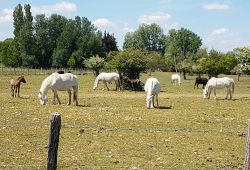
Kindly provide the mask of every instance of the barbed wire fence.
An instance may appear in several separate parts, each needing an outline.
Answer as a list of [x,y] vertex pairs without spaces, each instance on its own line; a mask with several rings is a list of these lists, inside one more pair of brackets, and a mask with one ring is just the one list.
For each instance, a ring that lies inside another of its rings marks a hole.
[[[133,132],[152,132],[150,133],[159,132],[164,132],[185,133],[217,133],[229,135],[237,135],[241,137],[245,137],[247,136],[246,152],[245,161],[245,167],[250,167],[250,149],[249,151],[250,145],[250,141],[249,137],[250,129],[247,134],[246,131],[233,131],[221,129],[209,129],[211,130],[203,129],[181,128],[138,128],[130,127],[132,128],[116,127],[108,127],[100,125],[90,125],[86,124],[82,125],[72,125],[62,124],[61,127],[63,129],[79,129],[79,133],[82,129],[92,129],[98,131],[103,131],[108,133],[111,132],[118,132],[122,131]],[[48,125],[35,125],[37,126],[29,125],[0,125],[0,129],[48,129],[49,131],[50,126]],[[10,165],[0,164],[0,167],[10,169],[41,169],[45,169],[47,165]],[[78,165],[74,167],[76,168],[108,168],[107,166],[103,165],[88,165],[82,164],[84,165]],[[129,166],[120,166],[120,168],[129,168]],[[248,121],[248,128],[249,130],[250,128],[250,124]],[[68,167],[75,168],[71,166],[70,166]],[[248,169],[250,168],[246,168],[244,169]]]

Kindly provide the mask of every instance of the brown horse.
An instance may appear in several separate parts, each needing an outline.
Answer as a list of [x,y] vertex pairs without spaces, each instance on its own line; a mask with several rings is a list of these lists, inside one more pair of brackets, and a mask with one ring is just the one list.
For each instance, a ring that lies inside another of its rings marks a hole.
[[15,79],[11,79],[10,81],[11,87],[11,92],[13,97],[16,97],[16,92],[18,95],[19,98],[21,96],[19,95],[21,82],[26,83],[26,79],[25,81],[24,76],[21,76]]

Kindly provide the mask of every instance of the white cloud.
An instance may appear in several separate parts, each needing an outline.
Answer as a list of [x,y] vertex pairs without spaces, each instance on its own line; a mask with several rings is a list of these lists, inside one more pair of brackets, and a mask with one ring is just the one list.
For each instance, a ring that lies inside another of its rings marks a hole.
[[231,31],[227,28],[223,28],[219,29],[216,29],[212,31],[205,37],[204,42],[204,46],[205,46],[209,49],[213,49],[224,52],[231,51],[235,48],[247,46],[249,46],[250,44],[249,40],[247,40],[247,37],[244,37],[238,33]]
[[12,9],[8,9],[7,8],[3,9],[0,13],[1,13],[0,18],[0,23],[13,22],[13,10]]
[[171,19],[171,15],[167,13],[161,12],[157,12],[155,13],[154,13],[150,15],[144,15],[139,18],[138,21],[141,25],[143,23],[148,24],[154,23],[169,22]]
[[146,24],[150,24],[154,23],[158,24],[166,33],[169,29],[171,29],[175,28],[176,30],[179,24],[177,22],[173,22],[172,19],[171,15],[167,13],[163,12],[156,12],[154,13],[153,13],[149,15],[144,15],[139,18],[138,21],[139,24],[145,23]]
[[203,9],[210,10],[229,10],[230,8],[231,7],[227,4],[212,3],[210,4],[203,4],[202,7]]
[[134,32],[135,30],[133,28],[125,27],[124,26],[123,31],[127,33],[128,32]]
[[61,3],[57,3],[54,5],[49,5],[38,7],[32,7],[31,10],[33,15],[41,14],[50,15],[54,13],[62,13],[73,12],[77,11],[77,7],[76,4],[67,2],[59,2]]
[[99,28],[107,27],[114,26],[114,25],[111,21],[106,18],[100,18],[98,19],[97,19],[94,21],[93,22],[94,25]]
[[225,28],[220,28],[213,30],[211,34],[213,35],[217,35],[224,34],[229,32],[229,29],[224,27]]

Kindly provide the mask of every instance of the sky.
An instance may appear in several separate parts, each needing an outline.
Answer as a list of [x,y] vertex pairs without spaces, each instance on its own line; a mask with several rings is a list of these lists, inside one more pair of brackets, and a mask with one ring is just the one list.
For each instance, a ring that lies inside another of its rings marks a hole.
[[30,4],[33,17],[38,14],[44,14],[48,17],[52,14],[59,14],[73,19],[77,16],[88,18],[99,30],[103,31],[105,30],[114,35],[118,43],[119,49],[122,49],[122,45],[124,41],[124,37],[127,32],[132,32],[138,29],[140,25],[144,23],[147,24],[156,23],[161,27],[167,36],[169,29],[176,29],[185,28],[190,30],[202,38],[202,47],[210,49],[214,49],[223,52],[231,51],[235,48],[241,47],[250,46],[250,23],[249,19],[250,15],[250,1],[246,0],[67,0],[63,1],[57,0],[44,0],[40,1],[30,0],[0,0],[0,41],[13,37],[13,11],[19,3],[23,6],[26,4]]

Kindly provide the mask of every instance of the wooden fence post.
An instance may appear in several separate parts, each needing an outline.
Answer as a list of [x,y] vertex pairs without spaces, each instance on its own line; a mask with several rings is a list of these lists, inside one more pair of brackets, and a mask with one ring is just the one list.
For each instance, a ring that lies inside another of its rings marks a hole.
[[245,165],[244,169],[246,170],[250,170],[250,120],[248,120],[248,130],[247,137],[246,152],[245,161]]
[[57,168],[57,156],[58,151],[59,139],[61,124],[61,115],[58,113],[52,113],[50,119],[50,127],[49,140],[48,151],[47,166],[47,170],[56,170]]

